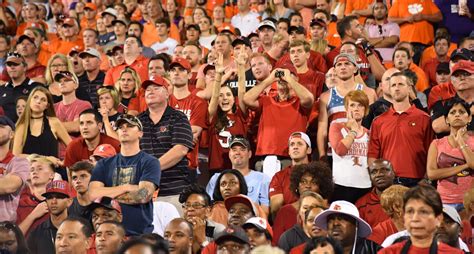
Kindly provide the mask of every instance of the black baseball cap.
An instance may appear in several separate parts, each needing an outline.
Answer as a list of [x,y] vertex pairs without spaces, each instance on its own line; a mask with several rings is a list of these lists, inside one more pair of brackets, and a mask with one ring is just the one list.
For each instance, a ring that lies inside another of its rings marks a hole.
[[249,47],[251,47],[251,45],[249,39],[246,37],[241,36],[237,37],[237,38],[233,40],[232,45],[234,47],[238,45],[245,45]]
[[243,244],[249,244],[249,240],[247,236],[247,235],[243,229],[239,227],[229,226],[229,227],[225,229],[220,233],[216,236],[215,241],[217,245],[219,245],[227,241],[232,241],[237,242]]
[[290,34],[294,31],[295,31],[299,34],[303,34],[306,35],[306,31],[304,27],[302,26],[290,26],[288,30],[289,35]]
[[474,53],[471,51],[467,49],[463,48],[459,49],[456,49],[456,50],[452,52],[450,59],[452,62],[454,59],[461,60],[465,60],[474,61]]
[[449,63],[445,62],[443,62],[438,64],[436,69],[436,73],[445,73],[449,74],[450,72]]
[[13,130],[15,130],[15,125],[11,119],[9,117],[5,116],[0,116],[0,125],[8,126]]
[[243,146],[248,149],[250,148],[250,146],[249,142],[245,137],[241,136],[233,136],[230,141],[230,147],[235,146],[233,145],[239,144]]

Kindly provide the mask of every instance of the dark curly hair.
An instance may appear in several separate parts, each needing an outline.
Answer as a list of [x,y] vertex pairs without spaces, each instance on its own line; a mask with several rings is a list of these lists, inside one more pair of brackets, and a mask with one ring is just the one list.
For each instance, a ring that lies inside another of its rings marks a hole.
[[311,238],[306,242],[306,246],[304,250],[304,254],[310,254],[312,250],[317,248],[318,247],[324,247],[328,245],[330,245],[333,247],[334,251],[335,254],[344,254],[343,249],[340,243],[332,238],[330,237],[325,237],[321,236],[319,237]]
[[184,203],[186,202],[190,195],[195,194],[199,195],[204,199],[206,206],[208,206],[212,205],[211,203],[211,199],[209,195],[203,187],[197,184],[193,184],[183,189],[179,196],[179,202],[183,204]]
[[319,194],[325,199],[329,199],[333,193],[334,185],[333,179],[332,172],[331,168],[324,162],[319,161],[315,161],[308,164],[304,164],[295,166],[290,176],[290,189],[298,198],[300,195],[297,190],[300,182],[303,175],[307,174],[311,175],[316,182],[319,187]]
[[[221,108],[219,105],[217,108],[217,118],[214,126],[216,134],[220,132],[229,125],[229,120],[227,116],[227,112],[224,112]],[[237,109],[237,99],[232,90],[230,87],[224,84],[220,87],[228,87],[230,90],[234,98],[234,103],[231,109],[231,111],[234,115],[236,113]]]
[[219,201],[224,201],[224,199],[220,191],[220,182],[222,178],[225,174],[232,174],[236,176],[238,178],[239,182],[240,190],[240,194],[247,195],[248,193],[248,189],[244,176],[238,170],[234,169],[228,169],[221,172],[216,181],[216,182],[213,194],[213,200],[214,202]]

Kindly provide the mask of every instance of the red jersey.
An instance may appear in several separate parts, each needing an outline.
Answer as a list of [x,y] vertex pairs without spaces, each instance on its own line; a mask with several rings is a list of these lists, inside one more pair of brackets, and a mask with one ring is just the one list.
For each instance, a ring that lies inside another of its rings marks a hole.
[[[89,160],[89,158],[94,152],[89,150],[87,145],[82,137],[78,137],[80,138],[73,139],[69,144],[66,149],[64,164],[65,167],[69,167],[78,161]],[[100,134],[100,139],[98,145],[104,144],[108,144],[112,145],[115,149],[118,154],[120,151],[120,143],[119,141],[104,134]]]
[[278,96],[272,97],[263,95],[258,98],[261,114],[258,131],[256,155],[275,155],[288,157],[288,147],[287,140],[291,133],[299,131],[305,132],[307,127],[308,117],[311,109],[307,109],[301,106],[299,98],[295,96],[286,101],[279,101]]
[[231,136],[236,135],[241,135],[246,136],[246,122],[244,114],[238,106],[236,112],[234,113],[227,114],[228,121],[228,125],[221,130],[216,130],[215,126],[218,116],[214,116],[211,123],[209,123],[209,169],[213,171],[221,171],[224,169],[228,169],[233,168],[229,158],[229,143]]
[[[318,71],[324,73],[326,73],[328,69],[326,60],[324,58],[320,53],[312,50],[310,50],[310,56],[308,60],[308,68],[312,70]],[[273,67],[282,65],[283,64],[292,64],[289,53],[285,53],[276,63]]]
[[368,155],[369,158],[383,158],[388,160],[392,163],[396,176],[400,177],[420,179],[424,177],[426,170],[427,153],[434,135],[431,125],[430,116],[413,105],[404,112],[398,113],[392,107],[387,111],[375,119],[371,127]]
[[[207,128],[206,120],[207,118],[208,106],[206,101],[197,96],[193,92],[190,95],[182,99],[177,99],[174,95],[170,95],[169,100],[169,106],[184,113],[187,117],[190,122],[190,126],[198,126],[204,129]],[[198,161],[199,141],[194,145],[194,149],[192,151],[188,152],[187,157],[189,161],[189,167],[192,169],[196,169],[198,165]]]
[[396,226],[391,219],[388,219],[379,223],[377,226],[373,227],[372,233],[368,238],[368,239],[373,241],[380,245],[382,244],[385,239],[389,236],[398,232],[399,232]]
[[145,99],[145,92],[143,88],[140,88],[137,92],[135,97],[131,98],[131,99],[128,106],[128,111],[133,110],[137,111],[139,114],[147,110],[147,105]]
[[303,254],[304,252],[305,246],[306,248],[306,243],[303,243],[295,247],[290,250],[290,254]]
[[121,65],[113,67],[107,71],[106,76],[104,81],[104,85],[114,86],[120,76],[120,74],[125,68],[126,67],[130,67],[134,69],[137,73],[139,75],[140,79],[142,82],[146,80],[148,80],[148,63],[149,59],[144,57],[143,55],[139,55],[135,60],[134,62],[129,65],[125,63]]
[[297,222],[298,212],[294,207],[292,204],[289,204],[284,206],[278,211],[274,221],[273,230],[273,243],[276,247],[280,238],[283,233],[293,227]]
[[453,97],[456,95],[456,91],[451,82],[447,83],[439,84],[431,89],[428,100],[428,109],[432,109],[430,108],[437,102],[441,100],[443,101]]
[[269,189],[269,196],[270,198],[275,195],[278,194],[283,194],[284,201],[283,205],[290,204],[297,201],[299,199],[293,193],[290,189],[290,176],[292,172],[292,166],[290,166],[276,173],[272,178]]
[[[17,215],[16,224],[18,225],[35,209],[38,204],[39,204],[46,201],[38,200],[36,196],[34,195],[33,194],[28,186],[26,186],[21,192],[18,206],[17,211]],[[29,236],[27,235],[40,224],[45,221],[49,218],[49,213],[46,213],[41,217],[35,220],[28,230],[25,235],[25,238]]]
[[[438,249],[437,253],[440,254],[461,254],[465,253],[462,250],[451,247],[445,243],[439,242],[438,245]],[[390,246],[379,251],[378,254],[400,254],[406,242],[407,241],[404,241]],[[429,247],[427,248],[419,248],[412,245],[411,245],[408,251],[408,254],[429,254]]]
[[359,198],[355,204],[359,211],[360,217],[365,221],[373,228],[378,224],[388,219],[389,218],[383,209],[380,203],[380,197],[376,193],[375,188],[373,188],[372,191]]

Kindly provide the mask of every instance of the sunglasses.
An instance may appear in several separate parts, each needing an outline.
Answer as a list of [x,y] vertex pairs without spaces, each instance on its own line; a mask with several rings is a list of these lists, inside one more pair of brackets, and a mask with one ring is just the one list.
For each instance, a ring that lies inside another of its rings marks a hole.
[[21,65],[19,63],[11,62],[6,62],[6,66],[11,67],[15,67]]

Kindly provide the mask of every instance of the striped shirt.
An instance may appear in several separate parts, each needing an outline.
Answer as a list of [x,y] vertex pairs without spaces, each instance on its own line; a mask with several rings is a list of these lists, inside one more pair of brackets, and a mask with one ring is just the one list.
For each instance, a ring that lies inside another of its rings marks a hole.
[[[170,150],[174,145],[183,145],[191,150],[193,149],[193,137],[190,124],[185,114],[168,106],[163,115],[158,123],[154,124],[149,115],[148,110],[138,116],[143,126],[143,136],[139,143],[142,150],[154,156],[159,159],[164,154]],[[165,196],[178,195],[182,190],[190,184],[188,178],[189,171],[187,159],[185,155],[176,165],[166,170],[162,171],[161,178],[159,196]]]

